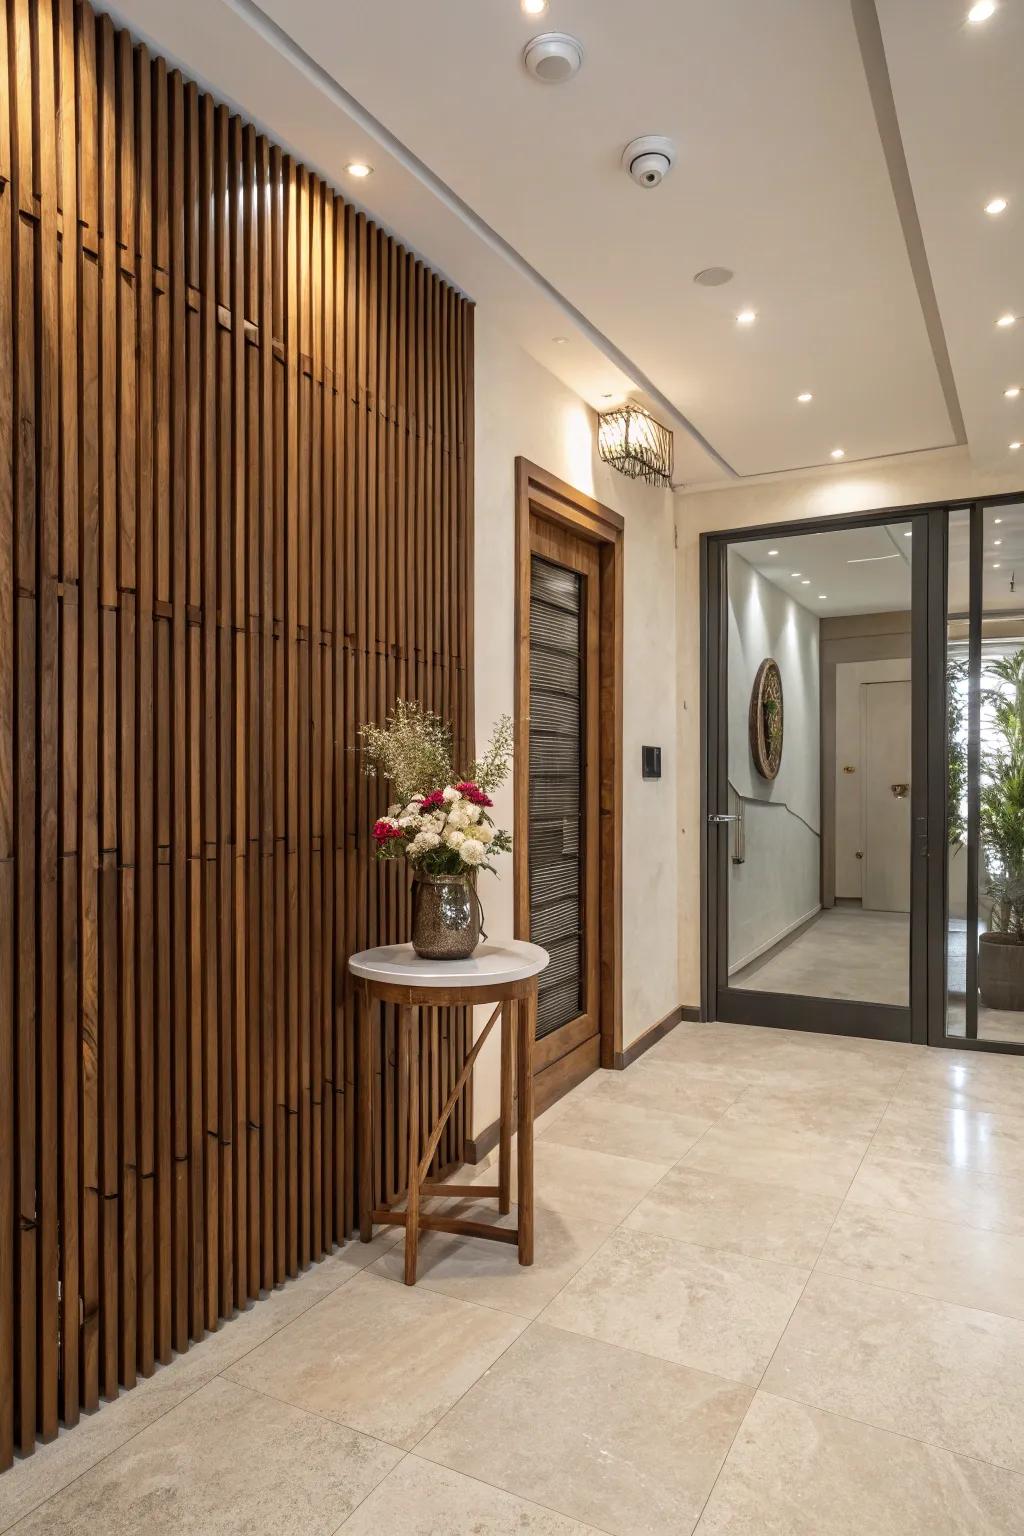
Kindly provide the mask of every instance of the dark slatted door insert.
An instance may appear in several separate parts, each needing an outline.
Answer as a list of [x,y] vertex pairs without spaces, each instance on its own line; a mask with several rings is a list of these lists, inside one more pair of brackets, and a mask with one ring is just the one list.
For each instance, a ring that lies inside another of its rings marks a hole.
[[582,873],[582,713],[583,691],[582,654],[582,576],[534,555],[532,559],[530,619],[530,782],[529,815],[530,939],[550,951],[550,965],[541,977],[537,1022],[538,1039],[578,1017],[583,1010]]

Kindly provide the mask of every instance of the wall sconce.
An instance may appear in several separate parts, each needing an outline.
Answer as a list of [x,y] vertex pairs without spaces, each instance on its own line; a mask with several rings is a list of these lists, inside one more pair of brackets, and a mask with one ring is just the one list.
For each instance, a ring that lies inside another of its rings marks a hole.
[[628,403],[621,407],[599,415],[599,452],[601,459],[631,478],[641,478],[652,484],[670,487],[673,467],[673,433],[638,405]]

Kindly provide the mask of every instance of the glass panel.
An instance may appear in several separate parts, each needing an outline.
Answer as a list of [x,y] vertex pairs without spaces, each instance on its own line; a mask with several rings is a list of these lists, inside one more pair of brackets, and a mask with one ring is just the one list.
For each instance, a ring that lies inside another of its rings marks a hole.
[[978,1039],[1024,1043],[1024,504],[983,509],[983,522],[980,710],[979,714],[978,873]]
[[574,572],[533,555],[531,574],[530,633],[530,758],[529,846],[531,938],[549,951],[550,962],[540,981],[536,1037],[541,1038],[579,1016],[582,1010],[581,880],[580,833],[582,766],[581,577]]
[[947,1033],[964,1038],[967,1033],[968,877],[968,749],[970,510],[966,508],[949,512],[948,537],[946,704],[947,800],[946,812],[947,912],[946,939]]
[[902,522],[737,542],[728,549],[728,815],[729,987],[909,1007],[911,846],[911,679],[912,525]]

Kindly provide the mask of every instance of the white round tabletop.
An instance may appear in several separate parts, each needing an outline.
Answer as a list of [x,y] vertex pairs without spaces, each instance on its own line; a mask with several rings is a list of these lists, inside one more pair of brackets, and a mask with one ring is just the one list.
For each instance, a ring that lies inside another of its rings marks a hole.
[[512,940],[503,943],[487,942],[479,945],[470,958],[462,960],[431,960],[418,957],[411,944],[382,946],[354,954],[349,959],[349,969],[358,977],[384,984],[428,988],[497,986],[526,979],[544,970],[550,961],[547,951],[529,942]]

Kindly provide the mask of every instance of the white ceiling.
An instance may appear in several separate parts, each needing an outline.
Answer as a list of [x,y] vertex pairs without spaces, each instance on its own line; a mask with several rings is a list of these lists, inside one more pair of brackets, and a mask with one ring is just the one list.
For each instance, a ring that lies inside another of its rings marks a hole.
[[894,523],[738,542],[729,546],[769,581],[818,617],[910,610],[911,604],[911,541],[908,523]]
[[[959,391],[973,454],[1003,468],[1012,413],[1001,392],[1024,368],[1024,319],[1012,335],[995,332],[995,315],[1024,303],[1024,188],[1021,173],[1024,0],[1004,0],[986,28],[963,26],[967,0],[878,0],[889,63],[862,50],[871,0],[739,0],[699,6],[660,0],[553,0],[543,20],[525,19],[516,0],[264,0],[261,12],[248,0],[119,0],[116,15],[342,187],[487,308],[533,355],[598,408],[630,387],[676,426],[677,480],[695,483],[824,463],[840,445],[847,461],[950,445],[960,433]],[[563,87],[528,79],[519,62],[527,38],[550,27],[578,34],[587,50],[582,73]],[[625,141],[644,133],[670,134],[679,146],[676,168],[658,191],[639,190],[618,166]],[[736,281],[717,290],[695,287],[692,274],[712,264],[734,268]],[[1000,222],[987,219],[980,206],[997,191],[1017,200]],[[356,186],[343,171],[352,158],[368,158],[376,174]],[[733,315],[747,304],[759,312],[756,326],[737,328]],[[899,129],[884,118],[891,75]],[[900,183],[903,133],[911,181]],[[1024,436],[1024,396],[1013,419]],[[953,366],[944,384],[945,335]],[[916,249],[918,207],[925,242]]]

